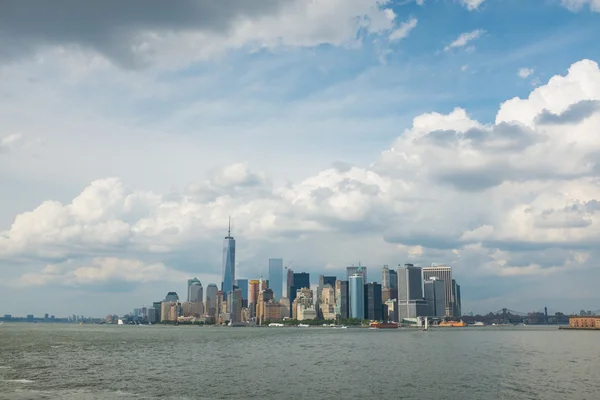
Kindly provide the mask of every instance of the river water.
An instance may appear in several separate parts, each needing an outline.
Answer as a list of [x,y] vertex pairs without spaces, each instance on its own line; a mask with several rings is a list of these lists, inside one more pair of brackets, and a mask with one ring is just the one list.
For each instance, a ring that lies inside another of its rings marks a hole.
[[508,327],[438,328],[425,332],[412,329],[385,330],[314,328],[228,328],[180,326],[129,326],[38,324],[5,324],[0,325],[0,399],[296,399],[524,399],[600,399],[600,332],[576,331],[560,331],[555,327]]

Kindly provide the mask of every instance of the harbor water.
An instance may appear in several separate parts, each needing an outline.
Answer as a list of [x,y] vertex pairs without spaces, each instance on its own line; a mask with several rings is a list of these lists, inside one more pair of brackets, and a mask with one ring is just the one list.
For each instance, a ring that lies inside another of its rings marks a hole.
[[560,331],[555,327],[495,327],[435,328],[426,332],[410,328],[389,330],[314,328],[228,328],[181,326],[130,326],[4,323],[0,327],[0,399],[289,399],[527,399],[583,399],[596,400],[600,398],[600,332],[576,331]]

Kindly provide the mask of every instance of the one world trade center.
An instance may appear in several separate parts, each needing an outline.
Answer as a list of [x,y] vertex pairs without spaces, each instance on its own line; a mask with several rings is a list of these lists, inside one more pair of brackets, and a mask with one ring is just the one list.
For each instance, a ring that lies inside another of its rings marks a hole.
[[222,272],[222,286],[221,288],[226,297],[229,293],[233,292],[233,288],[235,280],[235,239],[231,235],[231,221],[229,221],[228,235],[224,238],[223,247]]

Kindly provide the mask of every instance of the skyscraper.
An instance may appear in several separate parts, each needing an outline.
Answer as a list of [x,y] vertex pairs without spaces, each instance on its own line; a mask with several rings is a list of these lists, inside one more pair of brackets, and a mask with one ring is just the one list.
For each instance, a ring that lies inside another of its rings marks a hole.
[[375,282],[364,284],[364,301],[365,319],[367,319],[375,321],[379,321],[383,320],[383,310],[382,293],[381,284]]
[[363,278],[363,282],[367,282],[367,267],[363,266],[359,263],[359,265],[357,266],[350,266],[346,268],[347,276],[347,280],[349,281],[350,276],[357,273],[361,274]]
[[445,300],[445,285],[443,280],[439,280],[435,278],[424,280],[424,296],[428,304],[430,310],[428,315],[434,317],[443,317],[446,315]]
[[177,293],[175,292],[168,292],[166,296],[164,301],[167,302],[177,302],[179,301],[179,297]]
[[291,295],[291,288],[293,285],[293,278],[294,274],[292,269],[287,267],[285,267],[286,274],[286,286],[285,284],[286,291],[284,295],[289,299]]
[[249,280],[249,294],[248,301],[250,312],[250,317],[252,318],[256,317],[256,309],[258,301],[260,280]]
[[187,280],[187,285],[188,292],[187,297],[187,302],[192,302],[194,303],[199,302],[203,302],[203,287],[201,283],[197,278]]
[[235,279],[235,239],[231,235],[231,220],[229,220],[229,224],[228,235],[224,238],[223,247],[222,272],[222,289],[226,297],[228,293],[233,292],[233,288]]
[[216,284],[212,283],[207,286],[206,291],[206,297],[205,312],[209,315],[216,318],[217,314],[217,296],[218,288]]
[[387,265],[384,265],[382,269],[382,289],[389,289],[390,287],[390,271]]
[[453,315],[454,317],[458,317],[462,316],[461,303],[460,288],[460,284],[459,286],[454,278],[452,281],[452,297]]
[[235,282],[235,286],[236,286],[241,290],[242,294],[242,298],[247,300],[249,295],[249,283],[248,279],[236,279]]
[[291,292],[289,298],[292,304],[295,299],[297,294],[297,290],[304,288],[310,288],[310,278],[309,273],[302,272],[300,273],[293,273],[293,283],[290,292]]
[[445,316],[453,316],[452,291],[452,272],[451,267],[444,265],[440,265],[432,264],[432,266],[423,268],[423,279],[429,279],[436,278],[444,281],[445,287]]
[[335,276],[330,276],[320,275],[319,278],[319,287],[323,287],[328,284],[332,286],[333,287],[335,287],[335,283],[337,279]]
[[335,296],[336,300],[336,314],[342,319],[347,319],[349,316],[349,285],[348,281],[342,280],[337,280],[335,286],[336,292]]
[[362,320],[364,319],[364,286],[363,275],[360,273],[356,273],[351,275],[349,281],[349,313],[351,318]]
[[392,269],[393,270],[389,270],[389,281],[390,289],[396,289],[398,288],[398,284],[397,273],[396,271]]
[[269,282],[269,286],[273,291],[274,298],[278,301],[283,297],[283,260],[280,258],[270,258],[269,261],[269,277],[268,275]]
[[399,321],[405,318],[415,318],[421,316],[426,316],[429,312],[428,303],[424,300],[423,296],[422,269],[411,264],[405,264],[404,267],[399,266],[397,271],[398,281],[398,309]]

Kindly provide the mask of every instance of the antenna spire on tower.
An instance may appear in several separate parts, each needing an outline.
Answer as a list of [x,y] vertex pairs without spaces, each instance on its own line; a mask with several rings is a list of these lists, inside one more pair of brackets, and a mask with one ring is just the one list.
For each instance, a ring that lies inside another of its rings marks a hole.
[[231,216],[229,216],[228,231],[228,236],[231,237]]

